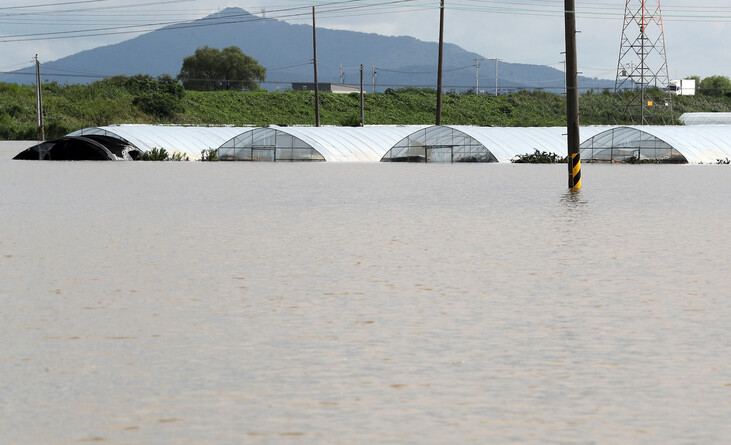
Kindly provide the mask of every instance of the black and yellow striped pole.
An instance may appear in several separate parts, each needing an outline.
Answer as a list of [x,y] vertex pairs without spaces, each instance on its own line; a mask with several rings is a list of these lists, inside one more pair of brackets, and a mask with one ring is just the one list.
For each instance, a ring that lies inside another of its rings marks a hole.
[[565,0],[565,30],[566,52],[566,90],[567,112],[568,166],[569,179],[568,183],[571,190],[579,190],[581,187],[581,167],[579,146],[580,144],[578,107],[578,82],[576,46],[576,34],[575,11],[574,0]]

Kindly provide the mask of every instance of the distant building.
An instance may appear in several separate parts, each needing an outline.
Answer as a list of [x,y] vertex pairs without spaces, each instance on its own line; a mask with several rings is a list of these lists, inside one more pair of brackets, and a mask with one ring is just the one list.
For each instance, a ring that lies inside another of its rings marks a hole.
[[681,79],[679,80],[671,80],[667,88],[668,92],[677,95],[695,95],[695,91],[696,85],[694,79]]
[[[352,93],[360,93],[360,87],[355,85],[351,85],[332,83],[318,82],[318,91],[323,92],[339,93],[343,94]],[[314,91],[316,85],[312,82],[292,82],[292,90],[297,91]]]

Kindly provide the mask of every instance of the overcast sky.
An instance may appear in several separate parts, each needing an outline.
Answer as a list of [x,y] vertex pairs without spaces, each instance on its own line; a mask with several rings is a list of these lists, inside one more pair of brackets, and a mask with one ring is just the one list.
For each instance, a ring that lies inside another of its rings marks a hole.
[[[0,4],[0,71],[9,71],[28,66],[36,52],[41,62],[55,60],[82,50],[130,39],[142,32],[148,32],[164,24],[199,18],[227,7],[239,7],[254,13],[295,23],[310,23],[309,7],[318,6],[317,27],[377,33],[387,35],[405,35],[428,41],[438,41],[439,0],[390,0],[309,1],[277,0],[272,1],[198,0],[3,0]],[[505,0],[499,1],[445,0],[445,41],[490,58],[498,58],[506,62],[540,64],[562,69],[564,42],[563,0]],[[731,50],[728,45],[731,32],[731,2],[727,0],[666,0],[661,2],[669,77],[724,75],[731,77]],[[624,0],[577,0],[577,38],[579,70],[584,76],[615,79],[625,7]],[[653,0],[648,0],[649,9],[654,10]],[[65,34],[46,34],[59,31]]]

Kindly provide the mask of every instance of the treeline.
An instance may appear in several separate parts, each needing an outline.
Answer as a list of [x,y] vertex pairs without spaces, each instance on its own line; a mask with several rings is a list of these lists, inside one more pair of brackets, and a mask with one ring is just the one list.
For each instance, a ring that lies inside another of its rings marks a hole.
[[[63,85],[53,82],[42,85],[43,106],[46,138],[51,139],[85,127],[128,123],[147,124],[219,125],[314,125],[314,93],[305,91],[270,92],[262,91],[188,91],[175,79],[168,75],[155,78],[146,75],[112,77],[86,85]],[[564,95],[525,91],[497,96],[450,92],[442,96],[442,123],[448,125],[512,126],[560,126],[566,123]],[[436,93],[433,89],[406,88],[365,94],[365,124],[431,124],[435,123]],[[37,138],[35,87],[0,83],[0,140],[31,140]],[[360,99],[358,93],[344,94],[320,93],[321,125],[358,125],[360,118]],[[613,95],[606,91],[600,92],[589,91],[580,95],[580,121],[582,125],[628,124],[614,113]],[[731,112],[731,94],[672,97],[675,118],[685,112]],[[664,102],[663,92],[649,90],[648,98]]]

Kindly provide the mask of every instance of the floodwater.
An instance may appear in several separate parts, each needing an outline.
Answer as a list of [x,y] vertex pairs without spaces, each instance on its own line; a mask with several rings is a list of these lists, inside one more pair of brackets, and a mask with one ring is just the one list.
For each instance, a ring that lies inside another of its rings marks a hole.
[[154,444],[325,443],[357,444],[534,443],[727,443],[731,434],[731,167],[720,165],[584,165],[581,193],[567,192],[566,166],[489,165],[47,162],[1,160],[0,165],[0,439],[3,444],[134,443]]

